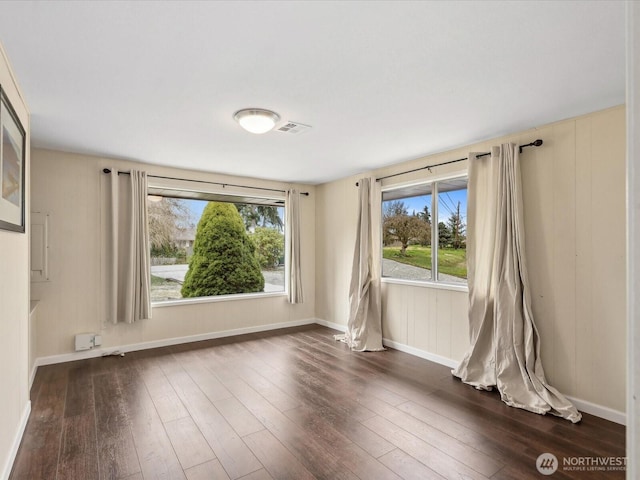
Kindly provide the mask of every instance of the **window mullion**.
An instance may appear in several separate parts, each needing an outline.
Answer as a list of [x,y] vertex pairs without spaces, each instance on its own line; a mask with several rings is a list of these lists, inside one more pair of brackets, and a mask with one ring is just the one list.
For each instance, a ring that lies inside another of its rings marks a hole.
[[432,218],[431,227],[432,231],[431,236],[431,263],[432,271],[431,275],[432,281],[438,281],[438,255],[439,243],[438,220],[438,182],[434,182],[432,185],[432,202],[431,209],[432,213],[431,218]]

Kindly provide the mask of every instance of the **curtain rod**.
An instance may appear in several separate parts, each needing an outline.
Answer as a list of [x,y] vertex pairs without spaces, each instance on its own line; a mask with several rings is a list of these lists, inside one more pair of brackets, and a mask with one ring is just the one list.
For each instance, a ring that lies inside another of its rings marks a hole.
[[[468,156],[464,158],[458,159],[418,168],[389,175],[382,177],[376,179],[377,182],[393,177],[427,169],[431,172],[431,168],[446,165],[463,161],[468,160]],[[537,147],[543,145],[543,140],[538,139],[533,142],[523,145],[519,146],[520,153],[522,153],[522,149],[528,147],[533,146]],[[477,154],[477,158],[486,156],[490,155],[490,153]],[[356,181],[356,186],[360,185]]]
[[[217,185],[221,185],[223,188],[228,186],[230,187],[234,187],[250,189],[277,192],[286,193],[286,190],[267,188],[248,186],[233,184],[200,180],[183,179],[174,177],[161,176],[155,175],[148,175],[148,177],[172,180],[185,181],[201,183]],[[128,175],[131,173],[127,171],[119,171],[117,175],[123,174]],[[103,168],[103,173],[111,173],[111,169],[107,168]],[[309,192],[300,192],[300,195],[309,196]]]

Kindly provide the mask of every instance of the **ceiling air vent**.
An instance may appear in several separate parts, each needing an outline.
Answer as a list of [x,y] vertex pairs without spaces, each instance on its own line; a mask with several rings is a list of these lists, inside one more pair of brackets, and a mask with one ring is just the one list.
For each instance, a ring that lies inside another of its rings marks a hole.
[[287,121],[275,130],[283,133],[294,134],[298,134],[303,133],[307,131],[313,127],[306,125],[290,121]]

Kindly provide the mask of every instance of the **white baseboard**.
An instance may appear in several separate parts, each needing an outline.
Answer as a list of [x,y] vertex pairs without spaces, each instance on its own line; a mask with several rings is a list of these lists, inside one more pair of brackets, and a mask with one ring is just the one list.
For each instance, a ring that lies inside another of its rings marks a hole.
[[627,425],[627,415],[623,412],[619,411],[574,397],[567,395],[564,396],[573,403],[579,411],[605,419],[621,425]]
[[[579,411],[605,419],[622,425],[626,425],[627,421],[626,413],[616,410],[571,396],[565,395],[567,399],[571,401]],[[383,344],[400,351],[452,368],[456,368],[459,362],[451,359],[406,345],[387,339],[383,339]]]
[[452,368],[456,368],[459,362],[445,357],[403,344],[387,339],[383,339],[383,345],[388,346],[395,349],[421,358]]
[[10,451],[8,453],[0,478],[3,480],[7,480],[9,477],[21,442],[31,410],[31,402],[27,401],[22,414],[19,425],[13,440]]
[[266,331],[278,329],[313,324],[317,322],[315,318],[306,319],[251,327],[247,327],[229,330],[158,340],[104,348],[96,348],[85,351],[41,357],[37,358],[35,362],[35,367],[79,360],[99,357],[112,354],[116,352],[123,353],[188,343],[226,337]]
[[34,364],[31,370],[29,380],[29,391],[31,390],[35,377],[37,371],[38,365],[37,360],[38,359],[34,360]]
[[347,326],[342,324],[339,324],[327,321],[322,319],[316,318],[314,323],[342,332],[346,332]]

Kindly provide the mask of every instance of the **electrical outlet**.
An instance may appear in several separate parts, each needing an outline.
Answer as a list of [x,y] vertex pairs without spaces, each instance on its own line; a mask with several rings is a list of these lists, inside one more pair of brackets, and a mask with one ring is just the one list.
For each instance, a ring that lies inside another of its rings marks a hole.
[[75,351],[82,351],[91,349],[93,346],[93,340],[94,334],[79,334],[75,336]]
[[102,336],[97,334],[89,333],[84,334],[79,334],[75,336],[75,350],[78,351],[90,350],[91,349],[102,344]]

